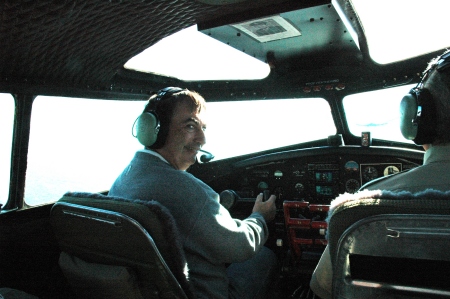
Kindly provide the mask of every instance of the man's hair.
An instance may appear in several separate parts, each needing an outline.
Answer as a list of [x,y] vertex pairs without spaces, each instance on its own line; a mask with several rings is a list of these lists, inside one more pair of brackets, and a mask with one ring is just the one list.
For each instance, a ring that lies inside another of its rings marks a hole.
[[432,144],[436,145],[437,144],[450,143],[450,66],[442,70],[436,70],[441,56],[449,52],[450,50],[447,50],[441,55],[433,59],[429,62],[428,66],[424,72],[426,88],[430,91],[436,106],[436,121],[437,125],[436,130],[436,137]]
[[206,108],[206,103],[203,97],[199,93],[185,89],[167,96],[163,96],[162,99],[158,99],[156,94],[150,97],[149,101],[143,112],[150,111],[154,111],[159,119],[160,127],[156,142],[149,148],[153,149],[158,149],[163,147],[167,138],[172,118],[177,105],[183,102],[187,102],[193,111],[200,112]]

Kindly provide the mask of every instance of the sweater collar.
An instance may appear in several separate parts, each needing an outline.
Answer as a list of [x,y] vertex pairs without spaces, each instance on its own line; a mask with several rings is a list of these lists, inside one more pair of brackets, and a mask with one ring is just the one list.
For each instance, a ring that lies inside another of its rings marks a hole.
[[170,163],[161,155],[157,152],[152,150],[144,149],[143,149],[138,152],[141,152],[146,153],[157,157],[161,159],[164,162],[170,165]]
[[426,164],[435,162],[440,161],[438,162],[446,161],[450,160],[450,144],[446,144],[444,145],[435,145],[437,146],[430,145],[430,146],[427,150],[424,155],[424,160],[423,164],[425,165]]

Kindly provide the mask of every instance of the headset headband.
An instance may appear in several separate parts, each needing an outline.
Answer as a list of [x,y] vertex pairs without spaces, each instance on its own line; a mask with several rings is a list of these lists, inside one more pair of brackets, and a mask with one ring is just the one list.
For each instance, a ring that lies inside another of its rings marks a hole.
[[436,68],[438,71],[442,71],[450,67],[450,52],[448,52],[439,57]]
[[432,61],[430,66],[425,70],[421,80],[414,89],[421,89],[423,88],[423,84],[426,79],[432,70],[436,69],[434,70],[441,72],[445,70],[450,67],[450,51],[439,56],[433,61]]
[[186,90],[178,87],[166,87],[156,92],[157,95],[155,99],[153,100],[157,101],[161,101],[161,100],[170,96],[176,93]]

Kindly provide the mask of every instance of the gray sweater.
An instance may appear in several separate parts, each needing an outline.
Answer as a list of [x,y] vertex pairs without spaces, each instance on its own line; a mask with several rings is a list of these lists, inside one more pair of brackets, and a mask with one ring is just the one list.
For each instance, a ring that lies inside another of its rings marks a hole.
[[138,151],[130,163],[114,183],[108,195],[125,197],[130,199],[155,200],[159,202],[170,210],[177,224],[182,239],[181,241],[189,268],[189,278],[194,288],[194,292],[197,298],[228,298],[228,281],[226,273],[226,263],[240,262],[251,258],[266,242],[268,235],[268,230],[264,219],[260,213],[254,213],[244,220],[233,219],[228,212],[219,202],[219,195],[207,185],[189,173],[184,171],[177,170],[159,158],[145,151]]

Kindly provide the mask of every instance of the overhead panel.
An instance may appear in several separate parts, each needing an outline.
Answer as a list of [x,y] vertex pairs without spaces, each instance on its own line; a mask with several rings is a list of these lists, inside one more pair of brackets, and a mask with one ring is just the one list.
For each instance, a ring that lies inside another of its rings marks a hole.
[[343,14],[340,14],[340,8],[330,4],[316,6],[300,9],[236,23],[203,29],[199,26],[201,32],[253,57],[265,62],[275,59],[279,61],[284,61],[301,56],[309,56],[326,51],[334,50],[338,53],[343,51],[347,55],[359,50],[358,40],[356,35]]

